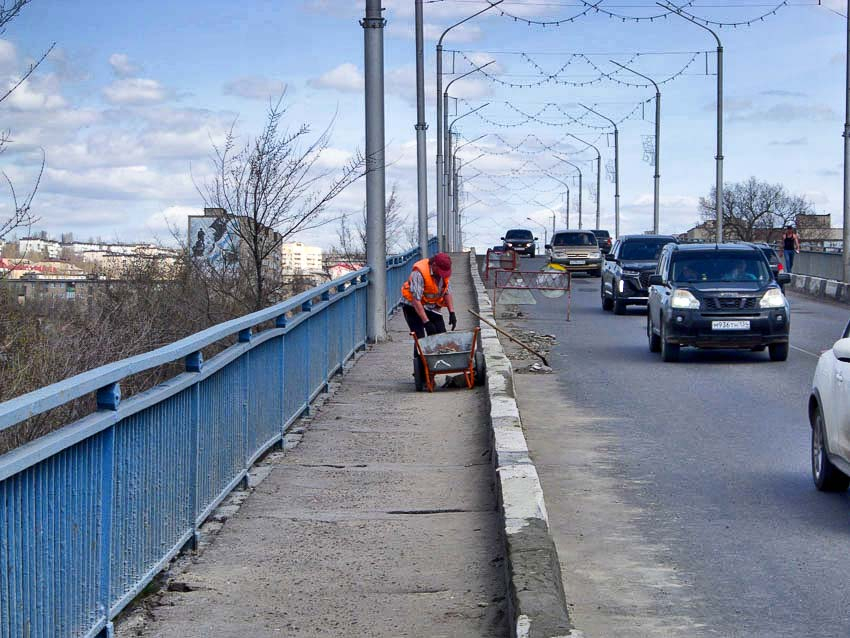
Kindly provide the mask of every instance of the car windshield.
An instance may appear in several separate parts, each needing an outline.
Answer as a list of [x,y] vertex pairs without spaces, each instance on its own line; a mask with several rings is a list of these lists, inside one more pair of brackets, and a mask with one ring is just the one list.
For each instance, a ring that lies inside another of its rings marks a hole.
[[666,244],[671,243],[671,239],[664,239],[662,240],[654,240],[628,241],[623,244],[620,253],[620,259],[624,260],[645,261],[657,261],[661,250]]
[[593,234],[599,239],[599,238],[606,239],[610,236],[609,231],[605,230],[592,230]]
[[554,237],[552,243],[553,246],[596,246],[597,242],[595,237],[592,233],[582,232],[572,232],[568,233],[557,233]]
[[779,260],[777,255],[773,248],[767,247],[762,247],[761,250],[771,265],[779,264]]
[[762,254],[753,252],[743,253],[732,253],[720,251],[703,252],[690,253],[679,253],[674,256],[671,267],[671,280],[678,283],[717,282],[752,282],[767,283],[772,277],[767,264]]
[[504,237],[507,239],[520,239],[524,240],[533,238],[532,232],[528,230],[509,230]]

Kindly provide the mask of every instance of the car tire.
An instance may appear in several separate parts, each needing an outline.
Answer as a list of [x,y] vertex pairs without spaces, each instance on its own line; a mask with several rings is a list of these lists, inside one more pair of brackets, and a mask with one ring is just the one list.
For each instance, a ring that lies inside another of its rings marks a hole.
[[672,344],[667,342],[664,328],[662,323],[662,326],[660,340],[660,348],[663,362],[676,362],[679,360],[680,350],[680,344]]
[[789,353],[789,344],[787,343],[782,343],[772,344],[768,346],[770,360],[777,362],[786,361]]
[[590,272],[591,276],[596,277],[601,277],[602,275],[602,271],[601,266],[600,268]]
[[422,362],[421,358],[417,357],[414,360],[414,374],[415,388],[417,392],[422,392],[425,388],[425,380],[424,365]]
[[653,327],[649,318],[647,318],[647,334],[649,349],[651,353],[657,353],[661,351],[661,344],[660,337],[654,333]]
[[[601,303],[603,311],[610,312],[613,308],[613,301],[605,295],[604,288],[603,286],[601,289]],[[603,284],[604,287],[604,281]]]
[[615,296],[613,300],[613,311],[615,315],[622,315],[626,314],[626,310],[627,306],[625,301],[619,299]]
[[536,254],[537,253],[533,250],[527,254],[531,258],[535,258]]
[[813,481],[817,489],[824,492],[844,492],[850,485],[850,478],[833,465],[828,457],[825,436],[825,430],[821,410],[818,405],[815,412],[812,427],[812,452],[811,456]]

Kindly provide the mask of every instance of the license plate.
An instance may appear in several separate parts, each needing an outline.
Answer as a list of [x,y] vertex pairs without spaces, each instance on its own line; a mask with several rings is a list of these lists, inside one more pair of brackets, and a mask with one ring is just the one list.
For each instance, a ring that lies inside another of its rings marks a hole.
[[585,265],[585,260],[569,260],[569,265]]
[[712,321],[712,330],[750,330],[750,321],[742,320],[740,321]]

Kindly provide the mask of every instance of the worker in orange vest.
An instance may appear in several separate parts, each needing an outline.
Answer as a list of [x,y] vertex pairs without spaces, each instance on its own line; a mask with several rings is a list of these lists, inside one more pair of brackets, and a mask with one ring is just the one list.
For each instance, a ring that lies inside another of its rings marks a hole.
[[449,309],[449,323],[454,331],[457,323],[450,282],[452,264],[450,256],[445,253],[439,253],[428,259],[423,259],[415,263],[411,274],[402,288],[403,303],[402,307],[405,319],[411,331],[419,337],[447,332],[441,309],[445,307]]

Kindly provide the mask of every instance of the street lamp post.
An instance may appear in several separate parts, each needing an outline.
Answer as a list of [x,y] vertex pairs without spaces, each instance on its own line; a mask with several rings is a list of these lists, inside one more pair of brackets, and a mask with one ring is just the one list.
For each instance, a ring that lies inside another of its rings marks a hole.
[[541,224],[541,223],[529,217],[526,218],[526,219],[542,227],[544,231],[544,246],[548,244],[548,230],[545,224]]
[[547,177],[561,184],[566,190],[566,199],[565,222],[565,226],[569,229],[570,209],[570,189],[569,184],[562,180],[546,172]]
[[578,228],[582,230],[583,224],[582,212],[583,188],[583,177],[582,172],[579,166],[569,161],[555,155],[556,159],[573,167],[578,171],[579,179],[578,213],[579,221]]
[[[443,116],[444,146],[446,155],[443,162],[444,166],[444,171],[442,176],[443,182],[443,231],[446,235],[446,240],[451,233],[450,229],[453,227],[453,220],[449,219],[451,205],[450,200],[451,195],[449,191],[451,175],[449,166],[451,158],[450,153],[450,128],[448,125],[448,110],[449,90],[454,83],[485,68],[496,61],[491,61],[477,67],[451,80],[446,87],[443,93]],[[445,241],[443,250],[454,250],[455,248],[450,241]],[[467,113],[467,115],[475,112],[487,105],[486,104]]]
[[615,238],[619,238],[620,232],[620,196],[619,149],[619,134],[618,127],[615,121],[608,117],[582,104],[581,106],[590,112],[609,122],[614,129],[615,149],[615,168],[614,172],[615,182]]
[[660,89],[657,83],[649,77],[611,59],[612,63],[648,81],[654,86],[656,91],[655,100],[655,119],[654,182],[653,215],[653,230],[654,234],[659,234],[660,216],[660,146],[661,122],[661,94]]
[[601,155],[598,148],[594,145],[584,140],[573,134],[569,133],[568,135],[573,138],[589,147],[594,149],[597,153],[596,186],[596,224],[595,228],[601,228],[600,215],[601,185]]
[[[716,187],[715,191],[716,199],[716,215],[717,243],[723,243],[723,218],[724,210],[723,195],[724,191],[723,180],[723,48],[720,38],[713,30],[682,13],[679,8],[666,3],[657,2],[656,4],[665,8],[682,18],[707,31],[715,38],[717,46],[717,98],[716,117],[717,121],[716,128],[717,137],[716,146]],[[848,70],[848,82],[850,82],[850,70]],[[848,38],[850,43],[850,29],[848,30]]]
[[428,230],[427,225],[428,213],[427,190],[427,144],[426,133],[428,126],[425,120],[424,58],[423,11],[423,0],[415,0],[416,58],[417,117],[417,122],[415,126],[417,150],[417,192],[418,214],[418,236],[420,251],[423,258],[428,256]]
[[437,111],[437,152],[436,157],[437,179],[437,226],[440,249],[445,250],[443,229],[445,224],[444,215],[445,198],[443,191],[445,185],[441,178],[445,173],[443,162],[444,120],[442,95],[443,97],[442,78],[442,61],[443,41],[446,35],[453,29],[502,3],[505,0],[498,0],[481,10],[454,24],[445,29],[438,40],[436,47],[436,89]]
[[847,15],[846,74],[845,113],[845,121],[843,134],[844,140],[844,166],[843,199],[843,246],[844,282],[850,282],[850,0],[848,0]]

